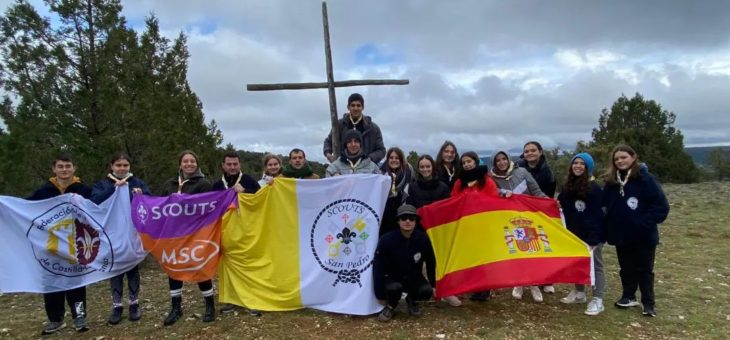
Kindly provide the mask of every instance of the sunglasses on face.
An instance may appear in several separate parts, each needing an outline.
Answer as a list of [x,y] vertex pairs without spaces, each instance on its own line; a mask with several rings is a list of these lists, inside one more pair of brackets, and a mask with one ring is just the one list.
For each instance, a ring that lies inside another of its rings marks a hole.
[[399,217],[399,219],[402,221],[414,221],[416,220],[416,216],[414,215],[404,215]]

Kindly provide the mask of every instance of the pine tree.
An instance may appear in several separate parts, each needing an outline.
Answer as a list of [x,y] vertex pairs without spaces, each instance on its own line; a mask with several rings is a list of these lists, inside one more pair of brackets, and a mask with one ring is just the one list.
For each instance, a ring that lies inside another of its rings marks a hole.
[[634,97],[629,99],[624,94],[613,104],[610,110],[603,109],[599,119],[598,127],[592,130],[593,139],[589,145],[595,156],[606,159],[603,161],[608,163],[611,149],[618,144],[628,144],[637,151],[639,158],[649,166],[650,171],[662,180],[668,182],[689,183],[698,181],[698,171],[691,157],[684,149],[683,136],[681,132],[673,126],[676,118],[676,114],[662,109],[661,105],[652,100],[646,100],[637,92]]

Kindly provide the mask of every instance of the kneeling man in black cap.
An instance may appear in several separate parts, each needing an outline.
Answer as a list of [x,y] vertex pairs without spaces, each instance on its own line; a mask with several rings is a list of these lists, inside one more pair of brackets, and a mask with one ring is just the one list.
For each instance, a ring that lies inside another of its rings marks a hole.
[[[399,229],[391,231],[382,236],[379,241],[375,256],[373,272],[375,294],[378,299],[386,301],[386,305],[377,318],[384,322],[390,321],[394,316],[396,308],[403,292],[407,294],[406,301],[410,315],[420,315],[421,311],[415,301],[420,300],[427,300],[432,297],[435,284],[435,258],[430,240],[424,232],[416,228],[416,224],[418,216],[415,206],[407,204],[400,206],[397,210]],[[424,277],[422,269],[425,261],[428,280]]]

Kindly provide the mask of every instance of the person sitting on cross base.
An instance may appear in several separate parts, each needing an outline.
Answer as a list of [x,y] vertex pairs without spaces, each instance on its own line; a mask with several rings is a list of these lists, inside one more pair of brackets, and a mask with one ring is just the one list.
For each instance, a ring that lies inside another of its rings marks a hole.
[[284,166],[282,174],[283,177],[301,179],[320,179],[319,175],[315,174],[306,159],[305,152],[301,149],[295,148],[290,151],[288,164]]
[[232,188],[238,193],[256,193],[260,188],[260,186],[254,178],[241,172],[240,156],[236,151],[225,152],[221,165],[223,172],[222,178],[213,183],[211,190],[216,191]]
[[[384,158],[386,149],[385,148],[381,131],[378,125],[373,122],[371,117],[363,115],[364,105],[364,99],[362,95],[358,93],[353,93],[348,98],[348,107],[349,112],[343,115],[343,118],[339,120],[337,125],[340,138],[340,145],[346,143],[345,135],[347,130],[357,130],[362,134],[361,143],[361,147],[363,152],[373,163],[377,164]],[[324,155],[330,162],[334,162],[338,157],[333,154],[332,130],[324,141],[323,151]]]
[[326,177],[330,177],[339,175],[362,174],[380,174],[380,170],[377,165],[365,154],[361,148],[362,136],[360,132],[356,130],[349,130],[345,132],[345,141],[343,144],[343,148],[341,157],[330,164],[326,170]]
[[[416,301],[428,300],[434,295],[435,277],[435,257],[431,243],[425,232],[415,227],[418,217],[416,208],[408,203],[399,207],[397,211],[399,230],[394,230],[387,233],[379,240],[373,264],[374,285],[375,295],[381,302],[385,300],[385,306],[378,316],[378,321],[389,322],[395,315],[395,310],[403,293],[407,293],[406,300],[409,314],[415,316],[420,315],[421,311]],[[424,261],[426,266],[426,273],[428,280],[423,275]]]

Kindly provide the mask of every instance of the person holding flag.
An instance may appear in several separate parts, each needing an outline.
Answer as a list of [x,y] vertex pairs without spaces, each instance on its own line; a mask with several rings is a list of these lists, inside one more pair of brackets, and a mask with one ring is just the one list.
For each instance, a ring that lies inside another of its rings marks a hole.
[[[127,186],[131,194],[151,194],[146,184],[140,179],[131,173],[131,161],[129,156],[121,151],[112,156],[110,164],[110,172],[107,177],[95,183],[91,195],[90,200],[97,204],[100,204],[110,197],[115,191],[116,187]],[[115,325],[121,322],[123,307],[122,300],[124,276],[127,275],[129,294],[128,298],[129,304],[129,321],[138,321],[141,317],[139,306],[138,294],[140,289],[140,278],[139,267],[135,266],[130,270],[110,279],[112,295],[112,311],[107,322],[111,325]]]
[[[45,310],[49,321],[42,331],[43,335],[52,334],[66,327],[63,321],[65,312],[64,299],[69,305],[75,329],[79,332],[83,332],[89,330],[86,318],[86,286],[73,289],[43,294]],[[70,154],[61,152],[54,160],[52,166],[53,176],[30,196],[27,200],[42,200],[68,193],[78,194],[85,198],[89,198],[92,192],[90,187],[82,183],[80,179],[75,176],[76,166]]]
[[[193,151],[187,150],[181,153],[179,157],[179,168],[177,177],[170,179],[164,184],[163,195],[166,196],[174,194],[193,194],[202,193],[210,191],[212,187],[209,181],[205,177],[199,167],[199,158]],[[174,325],[183,314],[182,307],[182,300],[183,282],[172,278],[168,277],[171,300],[171,309],[164,321],[165,326]],[[214,292],[212,280],[205,280],[207,281],[198,282],[198,286],[204,298],[205,304],[205,310],[202,320],[204,322],[211,322],[215,320],[215,311]]]

